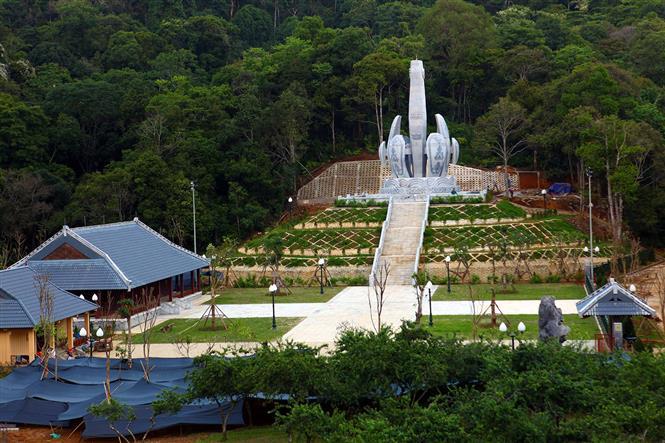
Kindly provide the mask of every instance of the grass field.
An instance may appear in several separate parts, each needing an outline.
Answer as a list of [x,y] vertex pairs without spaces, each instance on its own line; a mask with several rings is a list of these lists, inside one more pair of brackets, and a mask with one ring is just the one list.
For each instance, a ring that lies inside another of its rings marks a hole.
[[[541,284],[517,284],[513,285],[514,291],[508,285],[508,292],[502,292],[502,286],[499,284],[495,285],[496,297],[497,300],[538,300],[545,295],[550,295],[559,300],[566,299],[571,299],[578,300],[584,297],[585,293],[583,287],[577,284],[563,283],[551,284],[553,283],[545,283]],[[450,300],[469,300],[469,286],[478,300],[491,300],[491,289],[492,285],[486,284],[467,285],[457,284],[451,285],[451,294],[449,295],[447,291],[447,285],[440,285],[432,298],[435,301]]]
[[[424,327],[435,335],[468,339],[472,337],[472,316],[433,316],[434,325],[430,328],[428,324],[428,318],[425,314],[421,320]],[[571,340],[592,340],[599,331],[593,318],[580,319],[577,315],[564,315],[564,323],[572,329],[567,338]],[[518,334],[519,338],[530,340],[538,339],[538,315],[506,315],[510,323],[509,331],[517,331],[517,326],[520,321],[525,323],[527,329],[523,335]],[[487,338],[502,338],[509,339],[508,335],[500,333],[497,328],[491,328],[489,322],[490,320],[488,316],[479,326],[478,335]],[[498,325],[505,320],[501,317],[497,321]]]
[[[225,319],[228,329],[224,330],[221,325],[221,320],[217,319],[217,329],[212,331],[210,320],[205,327],[202,320],[194,319],[175,319],[169,320],[154,327],[151,337],[151,343],[173,343],[178,339],[182,340],[189,336],[192,343],[206,343],[252,341],[271,341],[279,338],[300,322],[303,318],[277,318],[277,329],[273,330],[271,326],[272,318],[253,318]],[[133,335],[133,343],[140,345],[143,341],[142,335]],[[165,330],[170,327],[170,330]]]
[[[277,295],[275,298],[275,303],[325,303],[343,289],[343,287],[324,287],[324,294],[320,295],[320,287],[290,287],[291,294],[283,295]],[[221,304],[254,304],[271,303],[271,298],[268,292],[267,288],[228,288],[223,290],[220,294],[216,296],[216,303]],[[210,304],[209,295],[207,295],[208,300],[204,303]]]

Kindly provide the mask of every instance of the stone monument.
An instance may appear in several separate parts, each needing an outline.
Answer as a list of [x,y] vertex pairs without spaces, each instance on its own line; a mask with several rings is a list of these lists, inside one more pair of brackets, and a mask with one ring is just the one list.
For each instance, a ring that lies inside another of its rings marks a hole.
[[455,138],[451,138],[444,118],[439,114],[435,114],[437,132],[427,135],[427,118],[424,77],[425,73],[422,61],[413,59],[410,64],[409,112],[408,116],[409,136],[400,135],[401,115],[396,116],[391,125],[389,136],[387,142],[382,142],[379,148],[379,157],[384,164],[390,165],[393,177],[385,181],[381,189],[381,194],[453,194],[459,192],[455,177],[448,175],[449,164],[457,163],[459,156],[459,143]]
[[563,324],[563,317],[561,309],[556,307],[554,297],[550,296],[543,296],[539,306],[539,318],[538,322],[539,332],[539,338],[542,342],[555,337],[561,344],[566,340],[566,335],[570,332],[570,328]]

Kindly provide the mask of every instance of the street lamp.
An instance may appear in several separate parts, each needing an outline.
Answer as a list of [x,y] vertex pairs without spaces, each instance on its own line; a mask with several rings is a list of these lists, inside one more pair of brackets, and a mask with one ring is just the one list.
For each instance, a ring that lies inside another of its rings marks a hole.
[[[85,338],[87,335],[87,331],[84,326],[79,331],[79,336],[83,338]],[[92,358],[92,344],[90,339],[89,343],[90,351],[90,358]]]
[[289,216],[292,217],[293,215],[293,201],[294,201],[292,197],[290,195],[287,200],[288,204]]
[[543,195],[544,203],[544,211],[546,211],[547,207],[547,191],[546,189],[542,189],[541,192],[542,197]]
[[593,206],[591,194],[591,181],[593,174],[592,168],[587,167],[585,172],[588,178],[588,197],[589,219],[589,237],[590,245],[589,249],[590,253],[590,278],[591,284],[595,290],[594,277],[593,254],[594,250],[593,245],[593,238],[592,215],[592,208]]
[[325,259],[323,258],[319,258],[318,263],[318,265],[320,273],[320,294],[323,294],[324,292],[323,288],[324,274]]
[[192,201],[193,223],[193,248],[195,255],[197,252],[197,242],[196,221],[196,217],[195,194],[195,185],[194,181],[190,181],[190,185],[192,193]]
[[447,272],[447,291],[449,295],[451,292],[450,270],[450,264],[451,258],[448,254],[448,256],[446,256],[444,260],[446,264]]
[[273,283],[269,287],[269,291],[271,295],[272,299],[272,330],[276,329],[275,307],[275,295],[278,289],[277,285]]
[[93,293],[91,300],[94,302],[97,302],[98,301],[98,297],[96,293]]
[[81,295],[80,293],[79,297],[81,300],[85,300],[85,298],[82,293]]
[[429,295],[429,327],[433,326],[432,302],[432,289],[433,285],[431,281],[428,281],[425,286],[425,289],[428,291]]

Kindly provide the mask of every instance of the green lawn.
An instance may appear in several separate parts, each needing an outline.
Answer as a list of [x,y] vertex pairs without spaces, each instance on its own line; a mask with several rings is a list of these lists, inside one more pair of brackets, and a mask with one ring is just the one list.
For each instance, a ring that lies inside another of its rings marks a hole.
[[[278,295],[274,298],[276,303],[325,303],[343,289],[343,287],[324,287],[324,294],[320,295],[320,288],[316,285],[311,287],[290,287],[291,294],[283,295]],[[226,288],[216,298],[217,304],[252,304],[271,303],[271,298],[266,288]],[[205,303],[210,305],[209,295],[207,295],[208,299]]]
[[[426,314],[421,321],[425,328],[431,331],[434,335],[438,335],[450,337],[454,335],[459,338],[472,338],[472,316],[465,315],[455,316],[433,316],[434,325],[430,328],[428,325],[428,318]],[[600,333],[593,318],[582,319],[573,314],[564,315],[564,323],[572,329],[567,338],[570,340],[589,340],[594,339],[596,333]],[[510,325],[509,330],[517,331],[517,326],[520,321],[525,323],[527,329],[523,336],[524,339],[532,340],[538,338],[538,315],[506,315]],[[478,334],[486,338],[495,338],[504,337],[509,338],[508,336],[499,332],[498,328],[491,328],[489,324],[490,320],[487,316],[481,323],[478,329]],[[496,321],[499,324],[504,321],[502,316]]]
[[[286,433],[278,428],[273,426],[263,426],[259,427],[247,427],[229,430],[227,434],[228,438],[226,441],[231,442],[245,442],[258,443],[287,442],[288,438]],[[214,433],[196,441],[199,443],[211,443],[224,441],[222,437],[222,433]]]
[[[516,284],[513,286],[516,291],[512,292],[508,285],[508,291],[504,292],[500,284],[495,285],[496,296],[497,300],[526,300],[535,299],[539,300],[542,296],[547,295],[554,296],[556,300],[567,299],[579,300],[585,296],[585,292],[582,286],[578,284],[564,283],[545,283],[541,284]],[[447,286],[444,284],[439,286],[433,297],[433,301],[452,300],[469,300],[469,286],[474,294],[480,300],[491,300],[491,289],[492,285],[486,284],[467,285],[457,284],[451,285],[451,294],[449,295],[447,291]]]
[[[151,343],[173,343],[178,339],[182,340],[188,337],[195,343],[231,342],[248,341],[271,341],[279,338],[300,322],[302,318],[287,318],[277,318],[277,329],[273,330],[271,326],[272,318],[254,318],[224,319],[228,329],[223,329],[219,317],[217,321],[217,330],[212,330],[210,321],[204,326],[202,321],[195,319],[175,319],[169,320],[154,327],[151,337]],[[138,334],[133,336],[133,343],[138,344],[143,342],[142,336]],[[174,325],[171,330],[166,330],[170,325]]]

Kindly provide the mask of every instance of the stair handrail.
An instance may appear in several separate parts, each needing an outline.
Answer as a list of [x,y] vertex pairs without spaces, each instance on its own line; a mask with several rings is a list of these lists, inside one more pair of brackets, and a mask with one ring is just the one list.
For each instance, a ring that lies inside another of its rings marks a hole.
[[394,197],[390,196],[388,202],[388,206],[386,218],[382,225],[380,237],[379,244],[375,251],[374,258],[368,282],[369,286],[372,286],[380,260],[382,253],[385,240],[385,234],[389,227],[392,212],[393,204],[393,198]]
[[[428,193],[425,200],[425,209],[421,225],[418,247],[417,247],[414,265],[413,274],[416,274],[418,271],[420,256],[423,243],[424,239],[424,232],[427,225],[428,219],[429,210],[430,202],[430,196]],[[415,279],[412,278],[412,285],[416,286],[415,285]]]

